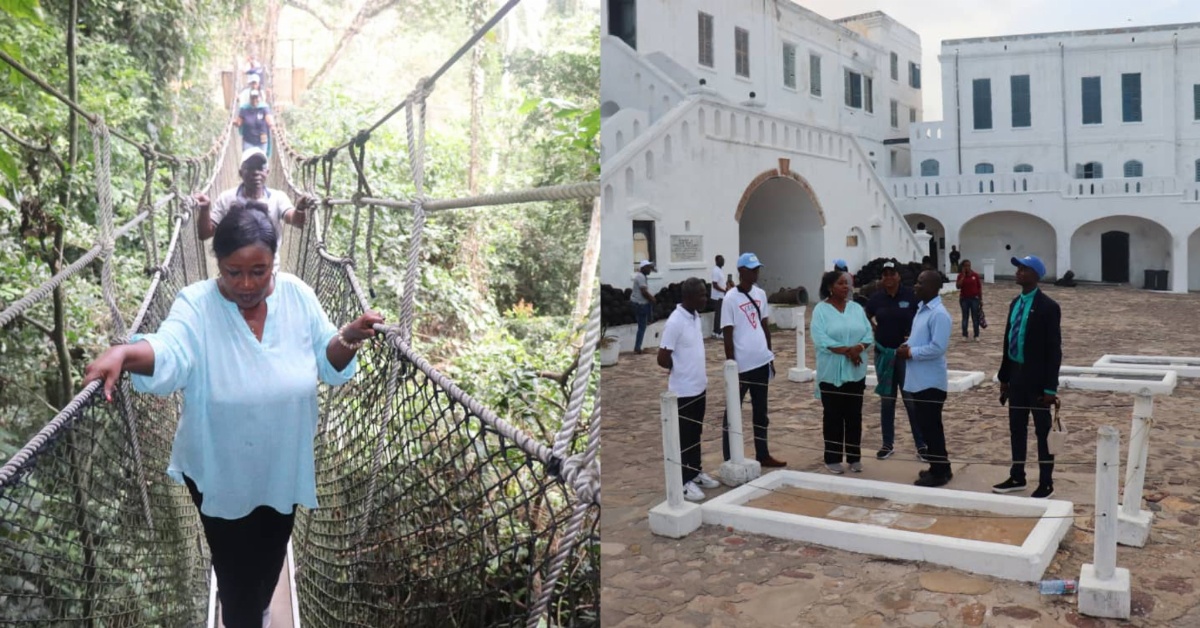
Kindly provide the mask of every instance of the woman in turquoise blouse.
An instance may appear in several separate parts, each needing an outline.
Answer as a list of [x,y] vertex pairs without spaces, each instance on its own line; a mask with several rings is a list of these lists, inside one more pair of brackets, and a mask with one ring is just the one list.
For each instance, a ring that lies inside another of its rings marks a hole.
[[129,344],[112,347],[85,368],[84,384],[102,379],[107,400],[123,371],[130,371],[136,391],[161,395],[183,390],[183,407],[167,472],[177,483],[186,484],[200,513],[218,581],[224,624],[229,627],[266,625],[269,620],[268,606],[281,570],[297,504],[317,508],[313,443],[316,431],[318,380],[330,385],[342,385],[355,375],[357,350],[384,318],[370,310],[338,330],[329,320],[311,288],[290,274],[273,272],[277,241],[274,226],[258,203],[233,206],[217,227],[212,244],[220,276],[184,287],[156,332],[134,336]]
[[836,474],[844,474],[843,456],[853,472],[861,472],[862,409],[867,365],[863,353],[873,342],[872,330],[863,308],[850,297],[851,287],[850,273],[834,270],[822,276],[821,291],[830,295],[814,308],[809,330],[816,353],[816,396],[821,400],[823,408],[824,460],[829,471]]

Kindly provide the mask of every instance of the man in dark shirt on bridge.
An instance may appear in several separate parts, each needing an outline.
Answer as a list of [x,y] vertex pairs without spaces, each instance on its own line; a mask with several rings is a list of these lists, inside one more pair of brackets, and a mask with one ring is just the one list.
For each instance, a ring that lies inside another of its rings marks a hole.
[[253,147],[261,149],[269,157],[269,131],[274,126],[269,107],[262,101],[261,94],[258,90],[251,90],[250,95],[250,104],[240,108],[238,117],[234,120],[234,124],[240,127],[243,150]]
[[865,308],[865,312],[873,327],[875,340],[874,360],[877,383],[875,390],[881,397],[881,422],[882,446],[876,455],[879,460],[888,459],[894,452],[894,429],[897,395],[902,399],[916,446],[918,457],[923,457],[926,447],[916,424],[910,396],[901,389],[905,374],[905,360],[896,359],[895,353],[908,337],[917,308],[918,302],[912,289],[901,285],[897,261],[889,260],[883,264],[881,281],[882,287],[873,293]]

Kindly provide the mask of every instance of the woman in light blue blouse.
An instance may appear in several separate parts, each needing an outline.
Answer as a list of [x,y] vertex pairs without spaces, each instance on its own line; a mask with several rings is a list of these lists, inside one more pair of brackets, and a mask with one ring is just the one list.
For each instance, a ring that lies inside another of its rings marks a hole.
[[285,557],[296,505],[317,508],[313,445],[318,417],[317,381],[340,386],[355,375],[357,350],[384,318],[370,311],[339,329],[330,322],[311,288],[292,275],[272,272],[277,241],[274,227],[260,204],[234,205],[217,227],[212,241],[220,276],[183,288],[156,333],[135,335],[129,344],[112,347],[85,368],[84,384],[102,379],[107,400],[123,371],[130,371],[136,391],[164,395],[183,390],[183,407],[167,472],[177,483],[186,484],[200,513],[218,582],[225,626],[257,626],[269,623],[268,606]]
[[861,472],[862,409],[867,363],[862,353],[873,343],[872,329],[863,308],[851,298],[851,275],[847,272],[835,270],[822,276],[821,291],[830,295],[814,308],[809,330],[816,353],[816,396],[821,399],[823,410],[824,461],[829,471],[836,474],[844,474],[843,456],[853,472]]

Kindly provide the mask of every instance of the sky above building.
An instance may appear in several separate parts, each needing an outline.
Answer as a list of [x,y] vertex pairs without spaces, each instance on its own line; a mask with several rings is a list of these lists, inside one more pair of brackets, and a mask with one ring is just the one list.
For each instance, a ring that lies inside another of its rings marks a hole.
[[798,4],[831,19],[881,10],[919,34],[922,45],[922,80],[924,120],[942,120],[941,68],[938,59],[942,40],[992,36],[1200,22],[1200,3],[1195,0],[1007,0],[796,0]]

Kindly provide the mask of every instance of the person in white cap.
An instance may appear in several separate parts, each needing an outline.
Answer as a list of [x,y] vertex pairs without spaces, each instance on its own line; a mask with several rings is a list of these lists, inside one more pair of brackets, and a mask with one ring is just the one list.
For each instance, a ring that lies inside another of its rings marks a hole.
[[250,104],[240,108],[238,115],[233,121],[234,125],[240,128],[243,150],[253,147],[261,148],[269,156],[269,137],[270,131],[273,127],[273,119],[269,109],[263,101],[259,90],[251,90],[249,94]]
[[247,73],[244,78],[245,86],[239,94],[239,100],[238,104],[239,108],[250,106],[250,95],[252,91],[262,91],[261,78],[257,73]]
[[653,311],[653,307],[656,302],[655,298],[648,289],[648,274],[654,270],[654,264],[648,260],[642,260],[638,265],[638,272],[634,274],[631,296],[633,306],[638,327],[636,333],[634,353],[641,354],[645,331],[650,321]]
[[267,215],[275,227],[277,239],[275,270],[279,268],[279,252],[282,241],[282,224],[289,224],[300,228],[305,224],[307,211],[311,206],[311,198],[302,198],[299,207],[295,207],[285,192],[265,186],[270,164],[262,148],[252,147],[243,151],[239,171],[242,181],[237,187],[223,191],[212,204],[206,195],[197,195],[195,199],[198,205],[196,220],[198,237],[203,241],[211,238],[234,201],[248,202],[257,201],[265,205]]

